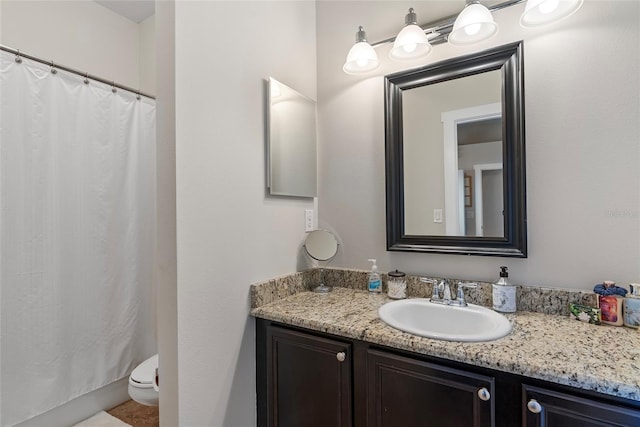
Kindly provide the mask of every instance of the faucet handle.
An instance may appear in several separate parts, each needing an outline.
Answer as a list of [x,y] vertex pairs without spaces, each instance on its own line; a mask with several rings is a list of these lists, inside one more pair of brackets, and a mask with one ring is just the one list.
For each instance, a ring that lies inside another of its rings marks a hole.
[[433,285],[431,301],[438,301],[441,299],[440,296],[440,291],[444,289],[444,286],[442,282],[438,285],[438,280],[434,279],[430,279],[425,277],[421,277],[419,280],[423,283],[428,283]]
[[457,287],[457,297],[458,305],[463,306],[461,307],[467,306],[467,305],[464,293],[464,288],[469,288],[474,289],[478,287],[477,283],[473,282],[466,282],[459,281]]
[[458,287],[469,288],[474,289],[478,286],[476,282],[465,282],[459,281],[458,283]]

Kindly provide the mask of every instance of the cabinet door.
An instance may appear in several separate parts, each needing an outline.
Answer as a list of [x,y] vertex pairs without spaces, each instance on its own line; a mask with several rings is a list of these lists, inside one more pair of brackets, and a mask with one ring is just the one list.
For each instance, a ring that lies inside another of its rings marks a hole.
[[269,327],[267,334],[267,381],[269,416],[269,426],[274,427],[348,427],[352,425],[351,344],[275,327]]
[[417,427],[436,426],[451,427],[455,426],[466,427],[494,426],[494,378],[445,367],[377,350],[369,350],[367,356],[367,368],[368,388],[367,397],[368,427]]
[[587,399],[545,389],[523,384],[523,415],[524,427],[585,427],[622,426],[635,427],[640,426],[640,411],[613,405],[592,399]]

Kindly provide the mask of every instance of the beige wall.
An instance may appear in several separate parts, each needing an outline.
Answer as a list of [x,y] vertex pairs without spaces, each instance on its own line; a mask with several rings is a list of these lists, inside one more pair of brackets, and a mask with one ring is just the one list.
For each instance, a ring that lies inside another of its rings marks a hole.
[[544,28],[525,31],[517,23],[524,4],[494,13],[501,30],[493,39],[470,47],[435,46],[430,57],[410,64],[417,66],[519,40],[524,40],[529,258],[522,259],[387,252],[385,227],[384,129],[383,76],[407,66],[388,60],[388,46],[377,50],[383,66],[371,74],[359,77],[344,74],[341,69],[358,25],[363,25],[371,42],[386,38],[398,31],[408,7],[415,7],[420,21],[427,22],[453,2],[401,2],[379,1],[317,3],[318,47],[318,90],[321,169],[319,207],[321,220],[331,225],[344,242],[334,266],[367,269],[366,258],[377,258],[381,270],[399,269],[406,272],[475,280],[496,280],[499,265],[508,265],[513,282],[564,288],[592,289],[594,284],[606,278],[622,283],[640,280],[640,120],[640,84],[637,78],[640,73],[640,3],[621,1],[588,1],[571,19]]

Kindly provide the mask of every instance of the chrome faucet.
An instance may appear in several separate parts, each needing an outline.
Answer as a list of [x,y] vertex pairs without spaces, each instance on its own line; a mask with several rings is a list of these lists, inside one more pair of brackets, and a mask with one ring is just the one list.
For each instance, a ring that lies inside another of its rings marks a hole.
[[429,283],[433,284],[432,295],[430,299],[431,302],[436,303],[447,305],[451,304],[451,293],[450,286],[447,281],[443,279],[438,282],[436,279],[420,278],[420,281],[424,283]]
[[452,299],[450,284],[444,278],[438,282],[438,280],[425,278],[420,278],[420,281],[424,283],[429,283],[433,284],[433,289],[430,301],[434,303],[446,305],[452,305],[462,307],[466,307],[467,305],[464,293],[464,288],[476,288],[478,283],[459,281],[457,287],[457,299]]

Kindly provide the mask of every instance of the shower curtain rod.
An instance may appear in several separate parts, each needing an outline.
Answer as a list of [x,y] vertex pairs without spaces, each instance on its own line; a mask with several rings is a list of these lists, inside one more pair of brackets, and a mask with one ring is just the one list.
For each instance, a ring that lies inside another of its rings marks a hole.
[[18,49],[14,49],[0,44],[0,50],[16,55],[16,59],[22,57],[44,64],[52,66],[52,68],[63,70],[70,73],[76,74],[83,77],[109,85],[113,87],[137,94],[155,100],[155,96],[150,95],[127,86],[116,83],[114,81],[110,81],[97,76],[55,63],[51,60],[45,60],[22,52]]

